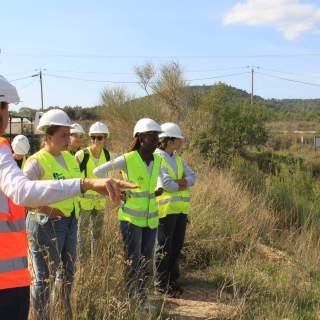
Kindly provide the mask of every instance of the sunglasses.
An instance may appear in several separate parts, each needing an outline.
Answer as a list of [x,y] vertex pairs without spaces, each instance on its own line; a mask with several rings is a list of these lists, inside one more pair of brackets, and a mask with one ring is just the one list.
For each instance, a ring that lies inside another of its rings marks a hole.
[[90,136],[91,140],[93,140],[102,141],[104,138],[104,136],[91,136],[91,138]]

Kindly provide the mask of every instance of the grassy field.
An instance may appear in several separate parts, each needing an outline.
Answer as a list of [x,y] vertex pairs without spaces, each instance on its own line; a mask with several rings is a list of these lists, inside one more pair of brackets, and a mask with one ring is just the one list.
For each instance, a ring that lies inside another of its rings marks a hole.
[[[178,316],[171,316],[166,304],[159,300],[155,303],[158,309],[156,313],[144,316],[144,319],[263,319],[320,319],[320,257],[319,253],[320,209],[319,185],[311,170],[281,162],[274,172],[263,172],[256,163],[239,158],[235,158],[231,167],[219,169],[210,165],[210,161],[202,158],[190,142],[198,129],[206,127],[206,114],[186,114],[181,124],[187,138],[183,156],[197,173],[197,184],[191,191],[192,197],[190,219],[182,262],[183,273],[182,282],[191,292],[194,287],[198,290],[192,297],[194,303],[185,310],[180,306]],[[123,258],[122,247],[116,215],[116,206],[108,206],[106,212],[103,239],[98,250],[98,258],[78,265],[72,298],[75,319],[141,319],[136,308],[136,303],[128,300],[122,279]],[[106,118],[112,134],[108,147],[114,156],[128,151],[130,145],[132,128],[135,120],[147,114],[162,122],[170,119],[166,109],[146,105],[129,113],[125,110],[108,110]],[[266,149],[280,155],[298,157],[320,168],[319,156],[310,147],[301,152],[294,136],[271,134],[277,131],[294,130],[317,130],[320,126],[309,123],[274,122],[269,124],[270,137]],[[210,297],[210,301],[218,304],[216,315],[196,316],[196,304],[202,308],[203,299],[202,290]],[[52,308],[53,320],[65,319],[59,300]],[[276,142],[281,147],[275,148]],[[149,293],[152,295],[152,284]]]

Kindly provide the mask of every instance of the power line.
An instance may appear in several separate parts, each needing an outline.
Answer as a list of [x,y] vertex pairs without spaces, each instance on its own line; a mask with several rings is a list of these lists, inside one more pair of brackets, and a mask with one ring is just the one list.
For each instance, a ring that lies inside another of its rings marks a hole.
[[188,79],[184,81],[188,82],[197,81],[208,80],[220,78],[223,78],[228,77],[241,75],[245,74],[249,74],[249,73],[247,70],[246,72],[236,73],[220,75],[210,77],[202,78]]
[[44,75],[51,77],[59,78],[63,79],[76,80],[90,82],[106,83],[121,84],[138,84],[141,82],[135,81],[118,81],[104,80],[90,79],[74,77],[58,75],[49,73],[45,73]]
[[[58,75],[53,74],[49,73],[45,73],[44,75],[51,77],[66,79],[73,80],[85,81],[92,82],[104,83],[123,84],[140,84],[140,82],[138,81],[119,81],[103,80],[91,79],[74,77]],[[236,73],[219,75],[210,77],[200,78],[187,79],[185,80],[186,82],[199,81],[209,80],[213,79],[222,78],[240,75],[247,74],[250,72],[242,72],[240,73]]]
[[15,79],[9,81],[13,82],[26,79],[34,77],[32,76],[34,75],[31,75],[27,76]]
[[261,72],[256,72],[256,73],[269,77],[278,79],[292,82],[297,83],[313,86],[318,87],[320,87],[320,83],[315,83],[309,82],[293,79],[283,77],[270,74]]
[[9,52],[3,51],[2,55],[20,56],[39,57],[43,56],[48,57],[76,58],[96,58],[119,59],[156,59],[160,60],[165,59],[209,59],[248,58],[284,58],[307,57],[319,57],[320,53],[318,52],[295,53],[281,54],[269,54],[265,53],[261,54],[227,55],[165,55],[161,56],[151,55],[112,55],[96,54],[88,53],[78,54],[48,53],[19,53]]
[[[92,74],[111,75],[136,75],[136,73],[132,72],[110,72],[92,71],[88,71],[68,70],[56,70],[46,69],[54,73],[66,73],[85,74]],[[232,67],[218,68],[203,70],[183,70],[184,73],[203,73],[220,71],[235,70],[245,69],[246,67],[247,66],[244,66],[240,67]]]

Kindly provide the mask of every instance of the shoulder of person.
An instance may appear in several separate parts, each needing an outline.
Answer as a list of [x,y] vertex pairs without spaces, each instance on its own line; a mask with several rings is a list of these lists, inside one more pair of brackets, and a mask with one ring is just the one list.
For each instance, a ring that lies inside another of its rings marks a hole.
[[84,149],[80,149],[82,150],[77,151],[75,155],[75,159],[76,158],[81,162],[83,160],[84,156]]

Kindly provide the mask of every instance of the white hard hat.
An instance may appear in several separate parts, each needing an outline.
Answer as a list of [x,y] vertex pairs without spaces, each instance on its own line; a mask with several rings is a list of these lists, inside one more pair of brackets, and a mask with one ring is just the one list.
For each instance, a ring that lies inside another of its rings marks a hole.
[[21,102],[17,92],[16,88],[11,84],[2,76],[0,74],[0,102],[15,103]]
[[23,135],[17,135],[13,140],[11,145],[14,152],[15,153],[19,155],[25,155],[29,153],[30,147],[29,141],[27,137]]
[[91,135],[97,133],[103,134],[110,135],[110,132],[108,128],[104,123],[100,122],[95,122],[97,123],[92,124],[89,130],[89,135]]
[[76,123],[75,123],[71,125],[71,128],[70,133],[72,134],[76,133],[77,134],[84,134],[85,132],[83,128],[80,124]]
[[161,125],[161,127],[162,132],[159,136],[159,138],[163,138],[168,137],[173,138],[184,139],[184,137],[182,135],[180,127],[176,124],[174,123],[168,122]]
[[62,110],[58,109],[53,109],[46,112],[44,113],[40,119],[38,125],[37,130],[44,132],[45,132],[48,127],[53,126],[58,126],[71,127],[71,121],[67,113]]
[[160,125],[155,121],[151,119],[147,118],[141,118],[136,124],[134,128],[133,135],[133,137],[140,133],[155,131],[156,132],[160,132],[162,131]]

